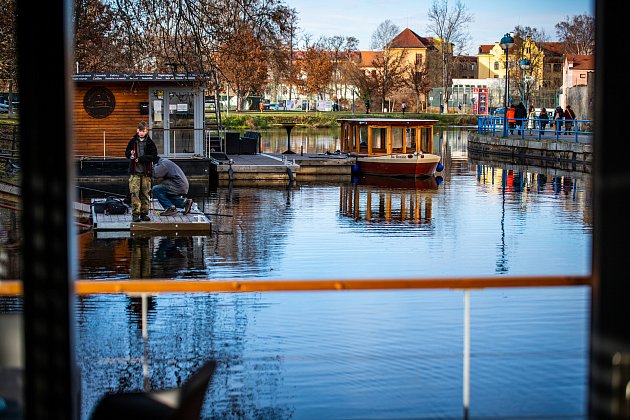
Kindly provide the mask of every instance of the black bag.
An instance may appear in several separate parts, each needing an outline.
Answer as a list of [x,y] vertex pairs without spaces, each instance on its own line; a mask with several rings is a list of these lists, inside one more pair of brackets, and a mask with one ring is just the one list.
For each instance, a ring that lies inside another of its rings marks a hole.
[[106,214],[110,214],[119,215],[128,213],[128,208],[121,199],[114,198],[109,196],[105,201],[104,212]]

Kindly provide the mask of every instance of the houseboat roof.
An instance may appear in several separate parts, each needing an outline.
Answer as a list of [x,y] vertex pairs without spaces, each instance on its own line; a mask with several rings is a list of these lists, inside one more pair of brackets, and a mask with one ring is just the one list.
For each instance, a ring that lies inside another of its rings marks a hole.
[[432,126],[439,122],[438,120],[418,119],[385,118],[350,118],[348,119],[337,119],[337,122],[342,123],[347,123],[359,125],[377,125],[400,126]]

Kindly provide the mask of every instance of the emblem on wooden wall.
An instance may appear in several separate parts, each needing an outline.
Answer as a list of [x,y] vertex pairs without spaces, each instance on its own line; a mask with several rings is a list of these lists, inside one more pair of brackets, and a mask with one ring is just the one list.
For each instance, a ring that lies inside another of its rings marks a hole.
[[115,98],[112,92],[108,89],[101,86],[93,87],[87,91],[84,97],[83,104],[85,110],[92,118],[105,118],[111,114],[115,108]]

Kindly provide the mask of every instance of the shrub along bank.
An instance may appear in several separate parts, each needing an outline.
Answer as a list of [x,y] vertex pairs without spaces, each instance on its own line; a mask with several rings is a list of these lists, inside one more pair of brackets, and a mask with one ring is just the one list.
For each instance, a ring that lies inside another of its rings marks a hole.
[[477,125],[477,116],[468,114],[441,114],[407,113],[403,116],[403,113],[376,113],[364,114],[345,112],[284,112],[267,111],[263,112],[238,112],[222,113],[222,120],[224,127],[232,129],[264,129],[269,128],[278,123],[290,121],[310,127],[321,127],[328,128],[340,126],[336,119],[355,118],[396,118],[427,119],[438,120],[437,126],[446,126]]

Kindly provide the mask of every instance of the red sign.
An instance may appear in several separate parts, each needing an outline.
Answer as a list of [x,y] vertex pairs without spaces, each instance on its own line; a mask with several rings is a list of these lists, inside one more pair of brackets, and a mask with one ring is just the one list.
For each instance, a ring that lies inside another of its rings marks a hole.
[[488,100],[488,88],[473,88],[473,99],[472,97],[473,105],[473,114],[487,114],[488,112],[487,100]]

